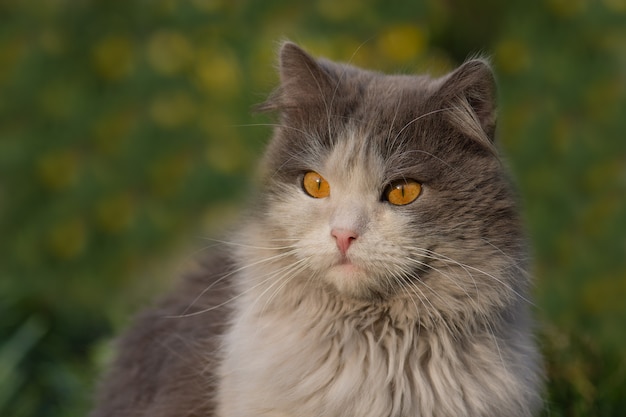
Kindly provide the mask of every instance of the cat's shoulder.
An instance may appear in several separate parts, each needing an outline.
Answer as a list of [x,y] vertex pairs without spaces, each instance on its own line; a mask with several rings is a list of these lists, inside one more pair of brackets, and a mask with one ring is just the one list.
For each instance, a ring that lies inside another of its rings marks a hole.
[[[206,393],[213,390],[214,378],[207,378],[205,372],[216,367],[220,336],[224,331],[230,311],[232,263],[228,254],[222,250],[216,250],[198,260],[198,265],[185,273],[174,289],[158,303],[138,314],[123,336],[116,341],[117,356],[102,384],[99,401],[101,405],[91,417],[102,417],[111,415],[126,416],[146,416],[175,415],[181,406],[208,413],[212,408],[212,402],[206,398]],[[119,390],[119,387],[142,387],[138,389]]]

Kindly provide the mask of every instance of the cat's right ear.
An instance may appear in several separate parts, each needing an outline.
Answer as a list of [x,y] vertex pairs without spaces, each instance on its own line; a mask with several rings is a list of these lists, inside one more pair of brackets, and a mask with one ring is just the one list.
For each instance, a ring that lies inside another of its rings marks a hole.
[[298,46],[291,42],[284,42],[280,48],[279,57],[279,64],[280,86],[275,92],[271,94],[268,100],[256,107],[257,111],[263,112],[270,111],[286,111],[298,109],[302,110],[316,106],[323,105],[326,96],[332,92],[332,75],[323,68],[317,61]]

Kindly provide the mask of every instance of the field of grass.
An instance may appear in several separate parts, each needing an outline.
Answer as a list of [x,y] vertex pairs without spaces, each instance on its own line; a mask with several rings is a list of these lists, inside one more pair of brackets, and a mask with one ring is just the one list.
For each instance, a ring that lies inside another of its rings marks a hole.
[[275,52],[279,40],[295,40],[313,53],[383,71],[444,73],[475,53],[492,57],[499,84],[499,142],[519,188],[534,255],[536,315],[548,373],[545,416],[621,416],[626,408],[626,119],[626,5],[623,0],[550,0],[539,2],[483,0],[474,2],[429,0],[392,2],[379,0],[254,1],[250,0],[0,0],[0,416],[72,417],[85,415],[97,376],[110,354],[109,339],[127,325],[130,315],[153,298],[184,265],[184,259],[207,243],[200,238],[215,231],[244,200],[255,164],[270,133],[266,118],[249,112],[276,85]]

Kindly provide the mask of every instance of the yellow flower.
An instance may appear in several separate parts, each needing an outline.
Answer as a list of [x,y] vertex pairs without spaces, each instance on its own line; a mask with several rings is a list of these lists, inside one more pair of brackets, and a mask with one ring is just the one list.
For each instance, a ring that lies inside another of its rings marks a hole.
[[195,72],[197,85],[206,91],[221,98],[225,98],[236,95],[239,91],[240,83],[240,66],[233,54],[227,51],[214,51],[204,50],[199,53]]
[[111,80],[117,80],[128,76],[132,71],[134,67],[134,49],[131,40],[127,37],[123,35],[109,35],[98,42],[94,47],[92,51],[92,63],[97,73],[103,78]]
[[85,247],[87,238],[86,228],[83,219],[71,219],[56,225],[49,232],[47,238],[47,245],[48,249],[52,255],[58,258],[67,260],[75,258],[82,253]]
[[378,41],[378,48],[382,56],[385,56],[396,63],[404,63],[419,56],[426,50],[428,42],[428,35],[425,29],[417,25],[411,25],[407,24],[390,27],[385,33],[383,33]]
[[228,139],[220,142],[214,142],[209,144],[206,154],[207,161],[210,166],[218,171],[229,174],[236,172],[241,169],[242,165],[249,159],[245,149],[244,149],[237,137],[229,137]]
[[176,74],[187,67],[193,59],[194,51],[192,45],[182,33],[166,30],[161,30],[152,35],[148,43],[147,52],[148,61],[153,68],[161,74],[170,75]]
[[73,152],[69,150],[65,150],[44,155],[38,160],[36,169],[40,182],[46,187],[53,190],[57,190],[69,187],[76,181],[78,174],[78,156]]
[[166,128],[173,128],[178,127],[188,122],[194,118],[196,114],[196,105],[188,94],[183,91],[177,91],[158,96],[152,103],[150,107],[150,114],[153,120],[158,126]]
[[497,44],[495,50],[495,63],[501,71],[511,74],[518,73],[530,67],[531,61],[530,53],[527,45],[523,41],[515,39],[504,39]]
[[334,0],[319,0],[317,3],[317,8],[320,14],[324,17],[331,20],[344,20],[358,13],[363,15],[363,6],[361,1],[357,0],[344,0],[340,1]]
[[566,18],[575,16],[584,12],[587,8],[587,0],[548,0],[548,6],[552,11],[556,15],[562,18]]
[[104,231],[111,233],[118,233],[128,228],[132,222],[135,209],[131,195],[127,193],[123,193],[107,198],[100,202],[96,208],[96,218],[99,225]]
[[602,1],[606,7],[612,11],[619,13],[626,13],[626,0],[604,0]]

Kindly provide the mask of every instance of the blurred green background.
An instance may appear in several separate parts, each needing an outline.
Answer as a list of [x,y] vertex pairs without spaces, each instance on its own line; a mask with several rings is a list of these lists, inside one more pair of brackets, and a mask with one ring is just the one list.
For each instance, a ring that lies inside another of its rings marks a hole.
[[523,198],[525,215],[534,247],[538,331],[549,373],[545,416],[623,416],[626,412],[626,103],[626,0],[460,1],[317,0],[298,3],[292,0],[0,0],[0,416],[84,416],[98,375],[111,354],[109,339],[128,324],[131,313],[150,302],[184,267],[185,259],[208,243],[202,239],[232,217],[249,188],[254,166],[270,133],[267,116],[251,116],[249,109],[276,86],[275,53],[278,41],[289,37],[314,53],[384,71],[443,73],[475,53],[491,55],[500,82],[500,141]]

